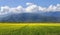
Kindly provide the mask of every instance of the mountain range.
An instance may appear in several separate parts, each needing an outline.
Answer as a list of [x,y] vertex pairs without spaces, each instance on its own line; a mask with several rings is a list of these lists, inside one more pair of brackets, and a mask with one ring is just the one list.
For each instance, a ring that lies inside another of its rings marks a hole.
[[60,22],[60,12],[41,12],[39,13],[25,13],[13,14],[7,14],[7,16],[3,15],[4,16],[0,16],[0,22]]

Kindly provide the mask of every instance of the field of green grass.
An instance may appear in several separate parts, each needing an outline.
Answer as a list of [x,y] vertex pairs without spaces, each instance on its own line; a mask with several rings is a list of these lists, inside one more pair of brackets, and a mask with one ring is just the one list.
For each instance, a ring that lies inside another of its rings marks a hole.
[[34,24],[30,23],[12,23],[14,24],[10,23],[0,23],[0,35],[60,35],[60,24],[58,23],[54,23],[56,24],[52,23],[48,24],[50,23],[39,23],[41,24],[37,23],[32,23]]

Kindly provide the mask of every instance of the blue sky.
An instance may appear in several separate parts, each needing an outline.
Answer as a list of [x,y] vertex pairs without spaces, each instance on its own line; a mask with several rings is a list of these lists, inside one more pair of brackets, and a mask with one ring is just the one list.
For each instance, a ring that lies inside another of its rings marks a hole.
[[38,0],[0,0],[0,6],[8,5],[9,6],[14,6],[12,7],[20,5],[25,6],[27,2],[34,3],[38,5]]
[[52,4],[53,5],[60,4],[60,0],[0,0],[0,6],[5,6],[6,5],[11,7],[15,7],[19,5],[21,5],[25,7],[27,5],[24,5],[28,2],[33,3],[37,5],[46,7]]

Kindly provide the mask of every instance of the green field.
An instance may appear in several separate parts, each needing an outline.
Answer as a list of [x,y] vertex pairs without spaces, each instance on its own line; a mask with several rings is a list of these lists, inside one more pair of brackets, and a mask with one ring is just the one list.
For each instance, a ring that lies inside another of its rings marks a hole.
[[18,24],[14,23],[13,24],[11,23],[2,23],[4,24],[0,23],[0,35],[60,35],[60,24],[58,23],[54,23],[56,24],[52,23],[48,24],[50,23],[39,23],[41,24],[37,23],[32,23],[34,24],[30,23],[16,23]]

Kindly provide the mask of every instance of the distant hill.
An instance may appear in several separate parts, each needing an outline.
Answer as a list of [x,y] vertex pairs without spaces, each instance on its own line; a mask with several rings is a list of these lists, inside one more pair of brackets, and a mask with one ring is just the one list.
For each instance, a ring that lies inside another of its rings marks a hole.
[[60,12],[43,12],[45,13],[41,12],[39,13],[24,13],[14,14],[10,14],[6,16],[2,17],[0,15],[0,22],[60,22]]

